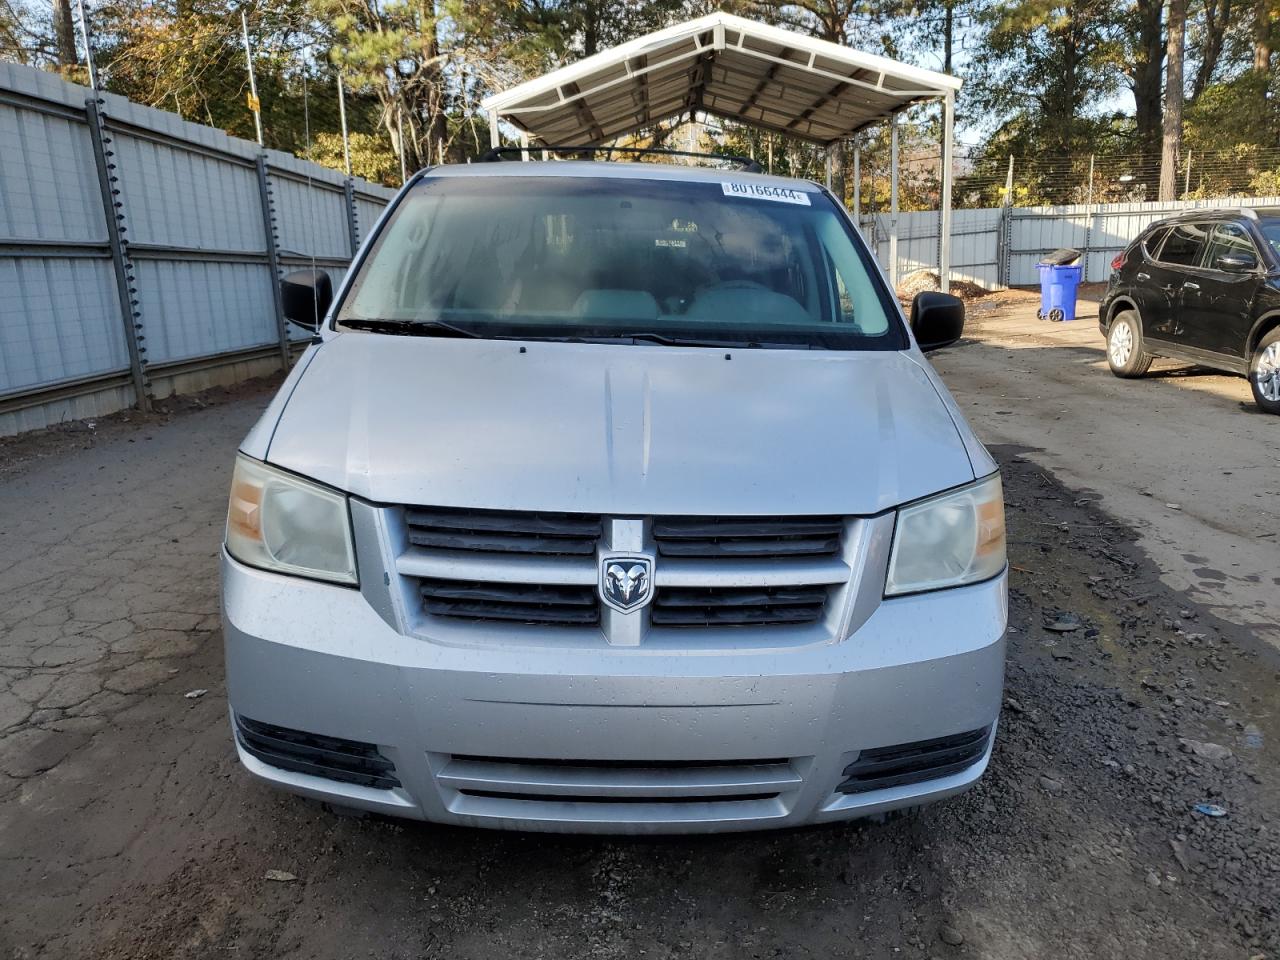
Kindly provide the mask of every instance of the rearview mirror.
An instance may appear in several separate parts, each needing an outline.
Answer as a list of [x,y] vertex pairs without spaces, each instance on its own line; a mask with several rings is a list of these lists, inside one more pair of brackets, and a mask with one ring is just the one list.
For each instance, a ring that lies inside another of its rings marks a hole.
[[912,303],[910,322],[911,329],[921,350],[926,352],[950,345],[959,340],[963,331],[965,311],[963,303],[959,298],[940,292],[926,291],[917,294]]
[[331,279],[327,273],[321,270],[299,270],[288,274],[280,281],[283,310],[286,319],[306,329],[316,331],[333,301],[333,288]]
[[1249,253],[1224,254],[1218,257],[1215,263],[1216,268],[1223,271],[1235,273],[1245,273],[1257,270],[1258,262],[1255,256]]

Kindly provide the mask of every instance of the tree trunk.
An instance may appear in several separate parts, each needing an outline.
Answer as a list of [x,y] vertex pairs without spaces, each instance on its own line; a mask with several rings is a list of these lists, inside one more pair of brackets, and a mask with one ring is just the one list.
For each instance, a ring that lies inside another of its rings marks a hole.
[[[1164,50],[1162,15],[1163,5],[1162,0],[1138,0],[1135,8],[1137,13],[1136,36],[1133,52],[1132,88],[1135,100],[1135,121],[1140,159],[1139,170],[1154,170],[1160,146],[1162,119],[1162,89]],[[1154,193],[1155,177],[1144,176],[1145,184]]]
[[1267,0],[1256,0],[1254,32],[1254,70],[1265,75],[1270,74],[1271,48],[1271,3]]
[[944,0],[944,55],[943,72],[949,75],[952,71],[953,65],[954,25],[954,15],[953,0]]
[[52,4],[54,32],[59,66],[65,69],[76,66],[79,62],[76,47],[75,30],[70,0],[53,0]]
[[1183,77],[1187,0],[1170,0],[1167,35],[1167,50],[1165,105],[1163,128],[1163,144],[1160,173],[1159,201],[1171,201],[1177,198],[1177,163],[1181,144],[1183,100],[1184,96]]
[[1200,64],[1192,83],[1191,100],[1197,99],[1211,81],[1223,48],[1227,26],[1230,22],[1232,0],[1206,0],[1204,8],[1204,37],[1200,51]]
[[832,177],[831,189],[833,193],[839,200],[841,204],[847,206],[845,165],[846,159],[846,149],[844,141],[835,141],[829,148]]

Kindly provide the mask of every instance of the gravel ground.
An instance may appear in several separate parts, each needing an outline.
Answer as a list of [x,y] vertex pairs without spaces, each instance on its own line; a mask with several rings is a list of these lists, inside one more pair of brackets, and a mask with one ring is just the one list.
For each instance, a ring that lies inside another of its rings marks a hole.
[[[1280,663],[1273,649],[1165,586],[1129,531],[1012,447],[993,450],[1004,465],[1013,569],[1007,705],[990,771],[974,791],[908,819],[760,834],[644,839],[507,834],[333,816],[313,804],[251,784],[236,765],[227,728],[218,629],[215,563],[232,449],[268,398],[262,386],[156,421],[109,422],[71,444],[38,438],[0,448],[0,453],[0,747],[0,958],[420,957],[913,957],[1250,958],[1280,955],[1280,774],[1275,760],[1280,734]],[[1223,818],[1195,813],[1199,802],[1221,806]]]

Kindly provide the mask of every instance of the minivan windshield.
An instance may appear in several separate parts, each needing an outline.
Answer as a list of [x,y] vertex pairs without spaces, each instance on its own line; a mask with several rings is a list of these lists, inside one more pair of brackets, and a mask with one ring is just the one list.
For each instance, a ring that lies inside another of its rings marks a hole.
[[824,194],[728,173],[721,182],[571,176],[425,177],[403,197],[360,267],[335,319],[349,329],[432,335],[592,340],[703,345],[898,350],[908,345],[897,310],[866,251],[853,237],[847,220]]

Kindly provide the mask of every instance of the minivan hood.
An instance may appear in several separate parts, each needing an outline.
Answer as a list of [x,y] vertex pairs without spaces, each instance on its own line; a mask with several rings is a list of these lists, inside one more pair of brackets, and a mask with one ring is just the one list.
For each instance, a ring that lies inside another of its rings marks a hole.
[[922,367],[908,353],[694,348],[430,338],[342,333],[319,346],[287,402],[270,442],[267,461],[375,502],[632,515],[872,514],[975,478],[964,443],[950,414]]

